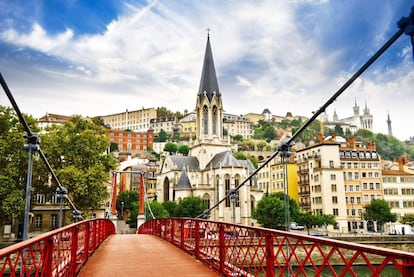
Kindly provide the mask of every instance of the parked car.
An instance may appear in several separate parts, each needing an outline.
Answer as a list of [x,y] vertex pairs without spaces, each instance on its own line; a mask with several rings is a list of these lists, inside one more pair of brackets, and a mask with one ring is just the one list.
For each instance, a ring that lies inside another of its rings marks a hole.
[[325,233],[321,232],[314,232],[310,234],[313,236],[329,236]]
[[305,228],[304,226],[300,225],[299,225],[295,222],[291,222],[290,227],[291,230],[304,230]]

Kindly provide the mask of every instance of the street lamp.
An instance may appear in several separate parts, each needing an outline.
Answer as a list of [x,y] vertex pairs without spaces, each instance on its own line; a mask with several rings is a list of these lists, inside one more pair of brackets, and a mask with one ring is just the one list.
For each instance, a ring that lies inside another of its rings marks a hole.
[[33,151],[40,151],[40,140],[36,134],[31,134],[25,133],[24,138],[28,141],[24,146],[24,150],[28,150],[28,168],[26,185],[25,202],[24,224],[23,229],[23,240],[28,240],[29,223],[30,201],[31,192],[32,188],[32,177],[33,161],[32,159]]
[[62,187],[57,187],[56,190],[57,196],[59,200],[60,204],[59,217],[59,228],[61,228],[63,224],[63,199],[66,199],[67,197],[68,190],[66,188]]

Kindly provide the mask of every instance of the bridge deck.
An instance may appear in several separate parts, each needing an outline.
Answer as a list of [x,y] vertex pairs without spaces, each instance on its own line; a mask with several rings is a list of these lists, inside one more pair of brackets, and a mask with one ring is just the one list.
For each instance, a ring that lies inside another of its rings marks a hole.
[[105,241],[101,245],[90,258],[78,276],[82,277],[99,276],[202,276],[220,276],[202,263],[176,247],[157,237],[149,235],[134,235],[112,235]]

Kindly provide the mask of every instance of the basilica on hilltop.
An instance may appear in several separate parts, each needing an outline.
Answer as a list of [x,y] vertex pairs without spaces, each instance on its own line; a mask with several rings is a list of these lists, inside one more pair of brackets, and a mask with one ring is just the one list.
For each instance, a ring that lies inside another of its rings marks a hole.
[[[208,34],[200,84],[196,98],[195,112],[196,116],[196,138],[190,141],[190,151],[188,156],[172,155],[166,156],[162,162],[160,171],[157,177],[157,190],[158,200],[162,202],[169,200],[178,202],[187,196],[201,197],[209,208],[228,195],[231,190],[243,182],[255,169],[252,163],[248,160],[238,160],[232,155],[230,138],[223,135],[223,111],[222,94],[219,87],[214,64],[210,42],[210,37]],[[235,223],[250,225],[253,221],[251,217],[251,212],[264,193],[258,188],[255,176],[238,190],[238,199],[236,203],[236,214]],[[232,204],[229,197],[217,207],[210,212],[210,220],[233,222]]]

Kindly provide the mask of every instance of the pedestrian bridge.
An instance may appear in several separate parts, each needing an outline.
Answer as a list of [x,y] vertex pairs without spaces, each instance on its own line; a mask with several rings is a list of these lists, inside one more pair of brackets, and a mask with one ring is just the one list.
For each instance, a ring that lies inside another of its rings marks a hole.
[[414,253],[393,250],[288,232],[204,220],[184,218],[169,218],[149,221],[140,226],[138,235],[115,235],[115,225],[108,219],[98,219],[83,221],[41,235],[0,250],[0,276],[128,276],[132,275],[147,276],[414,276]]

